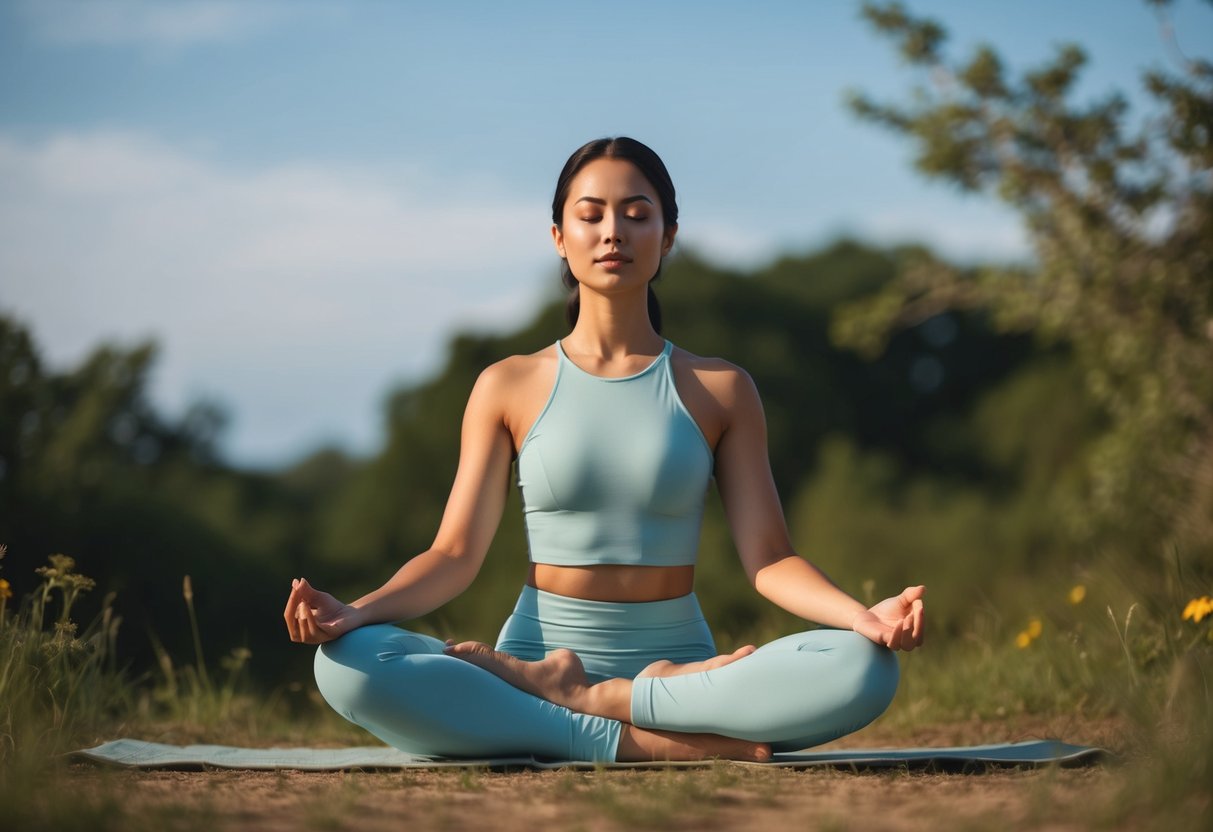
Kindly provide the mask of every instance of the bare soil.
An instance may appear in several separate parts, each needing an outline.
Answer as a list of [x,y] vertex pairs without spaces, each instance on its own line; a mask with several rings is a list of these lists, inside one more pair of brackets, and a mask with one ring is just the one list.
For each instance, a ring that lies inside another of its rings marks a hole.
[[[699,769],[493,772],[475,769],[329,773],[216,771],[200,772],[118,770],[73,764],[68,774],[76,801],[112,828],[272,830],[450,830],[490,828],[499,832],[539,829],[575,830],[698,829],[879,829],[883,832],[925,829],[1028,829],[1151,828],[1151,819],[1114,809],[1133,779],[1132,763],[1111,762],[1080,768],[1002,769],[973,774],[770,769],[721,762]],[[1054,721],[1035,724],[981,723],[934,726],[892,736],[867,731],[838,742],[835,746],[948,745],[1054,737],[1116,749],[1118,731],[1115,723],[1087,723],[1060,726]]]
[[86,791],[116,794],[136,829],[142,820],[160,828],[251,830],[446,830],[490,828],[504,832],[538,829],[578,830],[667,829],[879,829],[883,830],[956,829],[1089,829],[1093,824],[1092,807],[1108,803],[1123,784],[1122,776],[1102,768],[997,771],[980,775],[764,770],[722,764],[702,770],[495,773],[472,771],[422,771],[398,773],[212,772],[123,772],[79,771],[78,784]]

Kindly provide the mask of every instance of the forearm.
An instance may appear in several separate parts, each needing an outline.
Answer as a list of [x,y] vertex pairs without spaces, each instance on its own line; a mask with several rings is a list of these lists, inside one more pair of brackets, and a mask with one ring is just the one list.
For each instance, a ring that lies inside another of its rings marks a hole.
[[800,556],[790,555],[761,568],[754,574],[753,583],[759,593],[776,605],[800,617],[830,627],[850,630],[856,614],[867,609],[864,605],[841,590],[821,571]]
[[467,557],[431,548],[409,560],[382,586],[354,601],[351,606],[358,609],[358,626],[411,619],[424,615],[457,596],[469,587],[478,569]]

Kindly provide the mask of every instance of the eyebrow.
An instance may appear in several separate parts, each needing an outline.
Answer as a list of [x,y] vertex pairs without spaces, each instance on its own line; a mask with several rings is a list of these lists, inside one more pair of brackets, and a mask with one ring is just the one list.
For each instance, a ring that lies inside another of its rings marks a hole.
[[[652,205],[653,201],[646,196],[641,194],[628,197],[620,201],[625,205],[640,201],[646,202]],[[596,197],[586,196],[578,199],[575,204],[583,202],[587,202],[603,206],[607,205],[606,200]]]

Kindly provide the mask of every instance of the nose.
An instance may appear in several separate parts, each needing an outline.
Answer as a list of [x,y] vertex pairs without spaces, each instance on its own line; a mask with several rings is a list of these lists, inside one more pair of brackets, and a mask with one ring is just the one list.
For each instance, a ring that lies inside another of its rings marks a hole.
[[620,230],[620,222],[619,218],[613,215],[609,215],[603,222],[602,229],[604,243],[615,244],[622,241],[622,236]]

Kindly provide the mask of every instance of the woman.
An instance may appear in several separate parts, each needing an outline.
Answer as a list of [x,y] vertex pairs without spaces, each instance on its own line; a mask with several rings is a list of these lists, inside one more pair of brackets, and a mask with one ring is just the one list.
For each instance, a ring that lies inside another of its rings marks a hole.
[[[897,685],[897,662],[891,651],[919,646],[923,636],[923,587],[912,587],[868,610],[793,552],[767,459],[765,420],[756,388],[744,371],[720,359],[701,358],[674,347],[659,335],[660,315],[651,286],[678,232],[675,190],[664,165],[651,149],[629,138],[590,141],[571,156],[559,177],[553,205],[553,238],[570,290],[570,335],[536,354],[511,357],[484,370],[474,387],[465,412],[457,474],[435,541],[379,588],[348,605],[296,579],[283,616],[293,641],[317,644],[316,678],[323,696],[339,713],[392,745],[414,753],[472,757],[519,753],[580,760],[700,759],[715,756],[752,760],[821,743],[861,728],[885,710]],[[714,476],[746,574],[760,594],[785,609],[833,629],[814,630],[719,656],[691,589],[707,481]],[[515,458],[532,560],[528,580],[494,650],[477,643],[452,644],[384,624],[423,615],[465,591],[477,573],[501,517]]]

